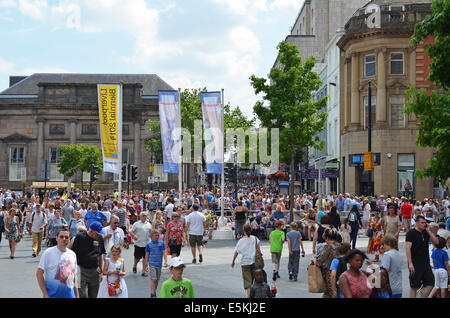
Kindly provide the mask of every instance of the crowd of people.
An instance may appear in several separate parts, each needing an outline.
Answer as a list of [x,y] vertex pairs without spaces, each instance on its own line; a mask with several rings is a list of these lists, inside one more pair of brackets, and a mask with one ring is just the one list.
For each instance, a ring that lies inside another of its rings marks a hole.
[[[277,289],[268,285],[268,280],[280,279],[280,261],[285,241],[289,252],[288,279],[296,282],[303,273],[299,273],[300,256],[305,256],[304,241],[312,241],[313,264],[319,266],[326,288],[323,297],[402,297],[401,272],[403,262],[398,247],[401,230],[406,233],[405,251],[410,275],[410,297],[415,297],[418,292],[424,297],[445,297],[448,286],[448,257],[450,241],[450,197],[441,201],[432,198],[421,201],[389,196],[362,197],[332,193],[322,197],[316,194],[303,193],[294,197],[294,206],[290,209],[288,196],[279,193],[274,186],[241,186],[237,192],[227,185],[224,200],[225,218],[220,219],[221,203],[220,188],[199,187],[186,190],[180,195],[176,190],[135,192],[131,196],[123,192],[119,200],[119,193],[103,194],[99,191],[90,196],[77,189],[69,194],[66,190],[55,189],[40,196],[29,191],[20,196],[9,190],[0,190],[0,240],[3,231],[10,247],[10,258],[14,260],[15,246],[27,234],[32,237],[31,257],[36,257],[42,252],[42,243],[48,247],[40,258],[36,276],[44,297],[129,297],[124,277],[126,273],[121,250],[134,246],[133,274],[137,274],[140,260],[141,276],[150,277],[150,297],[155,298],[163,266],[169,268],[173,276],[161,285],[159,297],[195,297],[192,282],[182,276],[185,264],[179,253],[184,245],[190,245],[193,263],[204,262],[203,245],[217,228],[233,230],[237,243],[232,263],[233,268],[238,255],[242,255],[241,264],[244,287],[249,297],[274,297]],[[268,276],[260,260],[260,242],[264,240],[269,240],[273,273]],[[381,285],[369,289],[370,272],[361,270],[363,263],[379,270]],[[363,251],[355,248],[361,228],[369,238],[367,249]]]

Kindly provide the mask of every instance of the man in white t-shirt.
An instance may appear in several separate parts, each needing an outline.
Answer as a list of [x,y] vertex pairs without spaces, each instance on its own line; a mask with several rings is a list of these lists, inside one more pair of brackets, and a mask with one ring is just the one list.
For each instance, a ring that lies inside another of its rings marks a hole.
[[116,215],[112,215],[111,217],[111,221],[110,225],[104,228],[103,229],[104,233],[103,238],[106,251],[109,258],[111,255],[111,248],[112,246],[117,244],[122,245],[124,245],[124,233],[122,229],[118,227],[119,225],[120,219]]
[[166,224],[168,224],[171,220],[172,214],[174,209],[174,205],[171,198],[167,198],[167,204],[164,210],[164,214],[166,219]]
[[38,283],[44,298],[79,298],[78,288],[76,288],[77,264],[76,254],[71,250],[67,248],[70,237],[69,229],[65,228],[58,231],[56,239],[57,245],[46,250],[43,254],[40,260],[36,274]]
[[[133,273],[137,273],[137,265],[140,259],[145,259],[145,250],[146,246],[150,241],[150,236],[152,229],[152,225],[148,222],[147,217],[148,213],[145,211],[140,213],[140,220],[134,223],[130,232],[131,235],[134,240],[134,258]],[[148,264],[143,260],[142,276],[147,276],[147,268]]]
[[203,236],[206,232],[206,218],[202,213],[198,211],[198,205],[194,203],[193,207],[193,211],[185,219],[186,225],[185,230],[189,237],[189,242],[191,247],[191,251],[193,256],[193,260],[192,263],[195,264],[196,262],[196,247],[198,248],[199,254],[199,262],[201,263],[203,260],[202,251],[203,253]]

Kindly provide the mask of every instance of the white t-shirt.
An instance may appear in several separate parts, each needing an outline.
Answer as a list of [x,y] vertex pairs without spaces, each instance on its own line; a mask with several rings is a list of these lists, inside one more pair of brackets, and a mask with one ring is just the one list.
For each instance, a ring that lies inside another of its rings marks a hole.
[[87,212],[87,210],[85,209],[80,209],[81,215],[82,213],[82,218],[84,219]]
[[65,253],[60,251],[56,245],[44,251],[39,263],[38,267],[44,271],[44,280],[50,298],[74,298],[74,281],[77,274],[77,263],[76,254],[68,248]]
[[173,211],[174,207],[175,206],[171,203],[169,204],[165,207],[164,213],[165,211],[166,218],[169,218],[169,220],[172,216]]
[[205,217],[202,213],[194,211],[187,216],[185,220],[186,224],[190,222],[189,229],[189,235],[203,235],[203,229],[204,231],[203,225],[206,221]]
[[143,222],[139,220],[133,224],[131,231],[138,237],[138,239],[134,244],[139,247],[146,247],[146,244],[151,241],[150,240],[150,235],[152,230],[152,226],[149,222],[141,223]]
[[124,241],[124,233],[122,229],[118,227],[117,227],[115,231],[110,227],[112,226],[108,226],[102,229],[104,230],[105,236],[112,233],[112,235],[109,239],[105,240],[104,241],[105,249],[109,256],[111,247],[115,244],[119,244],[122,245]]
[[[44,225],[44,223],[48,222],[45,214],[41,209],[41,211],[39,214],[35,212],[32,212],[31,215],[29,222],[33,221],[32,225],[31,226],[31,231],[34,233],[40,233],[44,231],[39,228]],[[34,213],[34,217],[33,215]]]
[[250,265],[254,263],[255,259],[256,250],[256,246],[255,239],[259,244],[259,240],[256,237],[252,236],[248,237],[245,237],[240,239],[237,244],[235,248],[235,252],[242,255],[241,261],[241,265]]
[[110,223],[111,213],[108,211],[100,211],[105,214],[107,218],[107,223]]

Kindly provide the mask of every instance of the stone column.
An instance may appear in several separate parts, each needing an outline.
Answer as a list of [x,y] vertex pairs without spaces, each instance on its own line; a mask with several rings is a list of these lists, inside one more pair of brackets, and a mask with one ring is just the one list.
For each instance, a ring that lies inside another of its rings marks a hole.
[[376,97],[376,123],[387,123],[386,113],[387,115],[386,94],[386,68],[385,57],[386,47],[381,49],[377,50],[377,83],[376,90],[377,88]]
[[359,54],[353,53],[351,57],[351,125],[360,125],[360,109],[359,105],[360,101],[359,84]]
[[142,180],[142,172],[146,170],[141,167],[141,125],[139,120],[137,120],[134,124],[134,163],[138,168],[138,177],[139,175],[138,181]]
[[40,173],[42,165],[44,161],[44,124],[46,120],[45,118],[39,117],[35,120],[38,124],[37,148],[37,166],[38,176],[40,179]]
[[[78,120],[73,118],[68,120],[70,127],[69,129],[70,133],[70,144],[76,144],[76,127]],[[68,181],[67,190],[69,194],[71,192],[71,188],[72,178],[68,178],[67,183]]]
[[[412,85],[416,85],[416,57],[416,51],[415,47],[410,47],[407,52],[408,52],[409,56],[408,67],[408,74],[409,84]],[[407,116],[407,120],[415,123],[417,119],[414,113],[410,114],[412,115]],[[408,122],[407,125],[408,127]]]

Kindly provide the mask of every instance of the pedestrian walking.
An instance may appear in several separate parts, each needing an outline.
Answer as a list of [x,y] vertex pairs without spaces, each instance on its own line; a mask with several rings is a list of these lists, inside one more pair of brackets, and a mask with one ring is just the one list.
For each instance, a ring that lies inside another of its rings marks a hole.
[[289,279],[296,281],[298,280],[299,263],[300,255],[300,246],[302,250],[302,256],[305,257],[305,251],[303,246],[302,237],[298,230],[298,226],[296,222],[292,222],[290,225],[290,230],[286,235],[288,242],[289,258],[288,267]]
[[125,238],[124,233],[122,229],[118,227],[119,223],[119,218],[115,215],[114,214],[111,218],[111,222],[109,226],[103,228],[104,236],[103,234],[103,239],[105,247],[106,252],[108,257],[111,257],[111,249],[114,245],[118,245],[120,246],[124,245]]
[[48,224],[47,231],[47,235],[49,242],[49,246],[52,247],[57,245],[56,237],[58,232],[60,228],[67,225],[65,220],[62,218],[61,214],[62,214],[60,209],[55,209],[54,216],[54,218],[49,221]]
[[189,241],[193,258],[192,263],[196,265],[196,246],[199,253],[199,263],[203,262],[203,254],[202,256],[203,248],[203,237],[206,232],[206,218],[202,213],[198,211],[198,205],[194,203],[193,207],[193,211],[186,218],[186,231],[189,236]]
[[430,265],[429,246],[429,241],[438,246],[439,241],[429,228],[426,219],[422,216],[418,216],[415,221],[415,225],[406,235],[406,241],[405,245],[406,249],[406,254],[408,262],[408,266],[410,273],[409,279],[410,281],[410,298],[416,298],[417,290],[423,285],[422,297],[426,299],[434,285],[434,276]]
[[147,277],[147,263],[144,261],[145,257],[145,251],[147,243],[150,241],[150,236],[152,229],[152,225],[148,222],[147,218],[148,212],[141,212],[139,221],[135,222],[132,227],[130,233],[135,242],[134,243],[134,256],[133,273],[137,273],[137,264],[142,258],[143,262],[142,267],[142,271],[141,275]]
[[433,261],[433,273],[435,282],[434,287],[428,297],[432,298],[436,292],[440,292],[440,297],[445,298],[446,294],[446,290],[448,287],[448,277],[450,272],[449,261],[449,257],[447,253],[444,249],[446,245],[446,240],[440,236],[438,239],[438,244],[433,244],[435,248],[434,248],[431,256]]
[[341,275],[339,279],[339,287],[342,292],[344,298],[369,298],[372,292],[367,276],[365,272],[360,269],[363,265],[364,261],[368,257],[363,252],[357,249],[353,249],[344,257],[344,261],[350,265],[348,270]]
[[172,258],[180,256],[181,250],[182,245],[185,240],[186,242],[185,234],[183,226],[181,222],[179,222],[180,216],[176,211],[172,215],[172,220],[168,223],[166,231],[165,240],[165,244],[170,248],[170,254]]
[[356,205],[353,205],[348,215],[349,225],[351,229],[350,237],[350,241],[352,246],[352,249],[355,249],[359,229],[363,227],[360,214]]
[[239,200],[238,204],[234,209],[232,215],[232,217],[235,222],[235,237],[236,239],[240,239],[243,235],[243,227],[246,222],[247,218],[246,213],[248,212],[248,208],[247,207],[243,205],[242,201]]
[[382,220],[380,217],[380,212],[378,208],[375,208],[374,212],[374,216],[370,218],[368,227],[366,231],[366,234],[369,238],[367,249],[367,254],[375,254],[375,258],[374,258],[373,262],[379,262],[379,257],[382,252],[380,249],[381,243],[383,237],[382,226]]
[[272,298],[272,292],[270,287],[264,280],[263,270],[259,269],[255,269],[253,273],[254,282],[251,288],[250,289],[249,298]]
[[269,237],[270,245],[270,251],[272,256],[273,272],[273,281],[276,281],[277,278],[280,278],[279,272],[281,256],[283,247],[283,244],[285,240],[285,233],[281,229],[283,223],[278,220],[275,223],[275,230],[271,232]]
[[8,215],[4,218],[6,237],[9,243],[10,253],[10,259],[14,259],[14,257],[16,242],[19,238],[20,233],[19,222],[18,218],[16,215],[17,211],[13,208],[11,208],[8,213]]
[[46,250],[41,257],[36,274],[38,283],[44,298],[79,298],[79,293],[76,287],[77,273],[77,259],[75,253],[71,250],[67,248],[70,238],[68,227],[64,227],[59,230],[56,237],[57,245]]
[[47,217],[45,213],[41,209],[40,203],[36,203],[35,208],[35,212],[33,212],[31,216],[30,227],[29,231],[31,231],[32,235],[32,256],[35,257],[40,254],[43,239],[44,235],[44,230],[47,225]]
[[104,246],[102,225],[98,221],[93,221],[90,225],[88,232],[82,232],[78,233],[72,245],[72,249],[76,254],[81,273],[80,286],[80,298],[96,298],[98,294],[101,270],[103,267],[103,256],[106,252]]
[[151,294],[150,298],[156,298],[156,292],[158,283],[160,279],[162,267],[162,262],[164,254],[166,247],[163,240],[159,239],[160,232],[154,229],[151,234],[151,238],[150,242],[146,244],[145,251],[145,256],[144,263],[149,265],[150,281],[150,288]]
[[111,257],[105,259],[102,274],[106,277],[102,281],[100,285],[99,291],[98,298],[128,298],[128,292],[126,283],[124,277],[126,274],[124,263],[124,259],[121,256],[122,249],[120,244],[116,244],[111,247]]
[[243,282],[244,288],[247,293],[248,298],[250,295],[250,289],[252,285],[253,276],[253,272],[255,269],[255,261],[256,251],[259,246],[260,241],[256,237],[251,235],[252,230],[250,224],[245,224],[243,228],[244,237],[239,240],[236,246],[232,262],[230,267],[234,268],[236,259],[239,254],[241,254],[241,266]]
[[385,235],[381,241],[381,248],[383,251],[381,262],[381,267],[385,269],[388,274],[389,278],[389,282],[392,292],[392,298],[402,298],[402,271],[403,261],[400,254],[398,250],[398,241],[396,237],[391,235]]
[[183,272],[185,268],[184,261],[179,257],[171,259],[169,269],[172,273],[172,277],[167,280],[162,284],[159,296],[159,298],[195,298],[195,294],[192,282],[188,279],[183,277]]
[[342,273],[348,269],[347,263],[344,261],[344,257],[347,255],[350,250],[351,246],[348,242],[342,242],[337,249],[338,257],[334,258],[330,266],[330,279],[333,298],[343,298],[343,294],[338,285],[339,279]]

